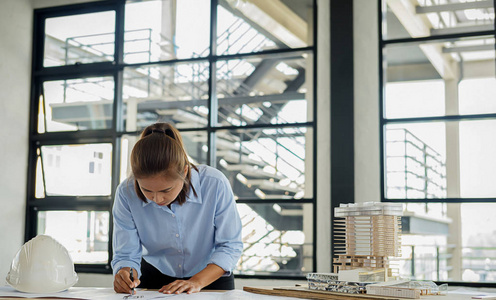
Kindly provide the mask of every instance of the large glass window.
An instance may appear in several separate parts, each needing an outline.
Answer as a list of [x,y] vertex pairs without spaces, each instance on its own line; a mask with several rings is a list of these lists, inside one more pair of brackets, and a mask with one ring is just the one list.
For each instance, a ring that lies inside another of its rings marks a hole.
[[124,70],[123,102],[125,110],[125,115],[123,119],[126,130],[131,131],[140,130],[160,120],[164,122],[171,122],[182,128],[195,127],[206,127],[208,123],[208,100],[209,90],[208,86],[209,70],[208,62],[188,62],[169,65],[156,65],[128,68]]
[[115,16],[115,11],[105,11],[85,14],[48,18],[45,21],[45,40],[44,57],[43,66],[48,67],[99,62],[114,61]]
[[247,60],[243,59],[220,61],[216,64],[217,74],[218,120],[220,124],[237,126],[259,124],[275,124],[305,122],[313,120],[312,112],[307,111],[307,98],[306,93],[307,89],[306,78],[312,76],[305,73],[308,53],[303,53],[292,53],[291,57],[285,57],[280,54]]
[[305,1],[294,1],[290,3],[283,1],[228,1],[219,1],[219,5],[217,8],[217,37],[216,46],[218,55],[229,54],[257,52],[266,50],[292,48],[303,48],[313,45],[312,27],[313,17],[313,1],[303,0]]
[[113,115],[114,93],[114,87],[115,85],[113,77],[96,77],[51,81],[44,82],[42,96],[38,99],[40,100],[39,123],[38,132],[74,131],[79,130],[104,129],[111,128]]
[[495,17],[494,3],[490,1],[480,0],[459,1],[453,0],[420,0],[418,1],[383,1],[384,20],[386,21],[382,35],[384,39],[418,38],[435,36],[436,37],[442,37],[451,34],[472,34],[470,33],[494,30],[494,15]]
[[127,1],[125,9],[125,29],[124,62],[129,63],[139,63],[198,57],[204,57],[210,54],[209,42],[210,38],[210,0],[189,0],[173,1],[153,0],[151,1]]
[[45,185],[44,194],[48,196],[65,195],[79,196],[98,195],[111,195],[111,174],[112,144],[86,144],[84,145],[66,145],[42,146],[40,152],[41,162],[39,176],[37,179],[37,186]]
[[148,1],[106,1],[35,10],[35,50],[33,54],[33,90],[31,127],[30,178],[28,184],[28,213],[26,235],[50,234],[69,249],[79,272],[110,272],[111,248],[111,209],[116,186],[130,175],[129,155],[143,128],[156,122],[172,122],[181,132],[190,160],[196,164],[209,164],[221,170],[231,182],[243,226],[244,253],[234,272],[240,275],[257,275],[303,276],[315,269],[315,234],[314,161],[316,128],[314,123],[315,97],[314,1],[267,1],[152,0]]
[[216,143],[216,151],[219,169],[224,172],[232,184],[236,198],[242,199],[299,199],[312,197],[312,184],[308,183],[313,171],[313,166],[307,163],[307,150],[305,146],[307,142],[312,140],[312,131],[304,128],[290,128],[254,130],[240,130],[218,131]]
[[313,261],[312,256],[313,246],[313,229],[311,224],[308,220],[311,209],[311,204],[247,204],[237,204],[243,227],[243,238],[244,250],[241,258],[238,262],[238,269],[241,274],[265,274],[298,275],[312,268]]
[[496,283],[493,264],[496,235],[490,213],[496,201],[495,176],[496,159],[493,154],[495,150],[496,98],[494,4],[490,1],[384,1],[380,13],[384,18],[380,46],[382,74],[381,86],[382,104],[381,127],[383,172],[382,201],[401,202],[404,208],[403,227],[403,246],[400,273],[407,278],[457,282],[473,282],[490,285]]
[[109,237],[109,211],[41,211],[37,214],[38,228],[37,234],[50,235],[65,246],[76,264],[103,264],[107,262],[109,257],[108,247]]

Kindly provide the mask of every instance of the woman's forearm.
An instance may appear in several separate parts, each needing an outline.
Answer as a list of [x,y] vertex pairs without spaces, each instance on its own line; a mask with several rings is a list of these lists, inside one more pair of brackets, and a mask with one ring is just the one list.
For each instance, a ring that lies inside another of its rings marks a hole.
[[196,274],[192,277],[189,279],[192,281],[198,282],[202,288],[209,285],[210,284],[222,276],[225,272],[223,269],[215,264],[210,264],[201,271]]

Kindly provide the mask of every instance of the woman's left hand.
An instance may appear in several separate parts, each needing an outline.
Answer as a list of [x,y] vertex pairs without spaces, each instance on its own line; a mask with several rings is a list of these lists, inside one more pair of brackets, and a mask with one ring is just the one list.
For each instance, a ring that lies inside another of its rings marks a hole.
[[189,294],[192,293],[196,293],[200,291],[202,287],[199,282],[189,279],[191,280],[177,280],[167,285],[165,285],[158,291],[165,294],[173,294],[171,293],[179,294],[185,292]]

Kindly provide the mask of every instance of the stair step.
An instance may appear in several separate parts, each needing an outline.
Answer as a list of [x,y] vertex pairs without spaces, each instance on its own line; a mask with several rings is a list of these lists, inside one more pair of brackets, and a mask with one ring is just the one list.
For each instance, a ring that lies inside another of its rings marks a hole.
[[280,194],[267,194],[262,198],[267,200],[274,199],[282,199],[293,200],[294,198],[294,197],[290,195]]
[[251,158],[247,155],[245,154],[241,155],[241,160],[239,153],[237,153],[231,150],[219,150],[221,151],[217,151],[217,155],[225,160],[229,163],[239,164],[237,163],[239,163],[255,165],[262,167],[268,165],[264,162],[260,160],[256,160]]
[[252,177],[263,178],[272,178],[278,180],[284,179],[285,177],[281,175],[269,172],[268,172],[257,166],[250,165],[244,164],[235,164],[227,165],[227,164],[222,166],[229,171],[237,171],[241,173],[246,176]]
[[[235,144],[237,143],[228,139],[220,138],[218,134],[216,141],[216,148],[217,146],[219,152],[219,150],[228,150],[239,151],[241,150],[244,154],[248,154],[253,153],[244,147],[240,149],[239,144]],[[208,140],[207,136],[205,135],[197,135],[193,137],[192,136],[192,141],[198,143],[202,143],[207,144]]]
[[294,187],[284,186],[277,182],[265,179],[247,179],[246,181],[246,185],[249,186],[257,186],[259,189],[264,190],[269,190],[273,191],[278,190],[286,191],[294,193],[296,193],[300,191],[300,189]]
[[[179,109],[165,109],[161,110],[156,110],[157,113],[161,115],[170,116],[173,120],[177,122],[186,123],[193,124],[193,127],[199,127],[197,126],[201,125],[205,126],[208,125],[208,120],[201,116]],[[184,127],[184,124],[180,126],[180,123],[176,123],[176,127],[181,128],[179,127]]]

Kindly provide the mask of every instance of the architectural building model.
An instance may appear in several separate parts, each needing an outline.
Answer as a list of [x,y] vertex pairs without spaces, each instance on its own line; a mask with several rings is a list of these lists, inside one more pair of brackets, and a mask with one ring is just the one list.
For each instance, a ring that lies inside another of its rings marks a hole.
[[436,295],[445,294],[448,285],[437,286],[433,281],[399,281],[398,264],[392,265],[400,257],[401,237],[401,217],[403,213],[402,203],[392,203],[366,202],[368,203],[344,204],[335,209],[334,238],[334,244],[336,256],[333,260],[334,273],[308,273],[307,278],[309,289],[352,294],[365,294],[399,297],[417,299],[422,295]]
[[424,295],[445,295],[447,292],[447,284],[443,284],[438,287],[433,281],[402,281],[397,281],[382,282],[370,284],[366,285],[366,293],[372,295],[376,295],[398,297],[415,299],[419,299]]
[[335,210],[334,239],[335,252],[338,256],[333,260],[334,272],[339,274],[341,280],[369,281],[367,282],[387,281],[391,279],[395,279],[398,274],[397,266],[392,266],[391,261],[400,256],[401,236],[401,218],[403,211],[401,203],[365,202],[367,203],[343,204]]

